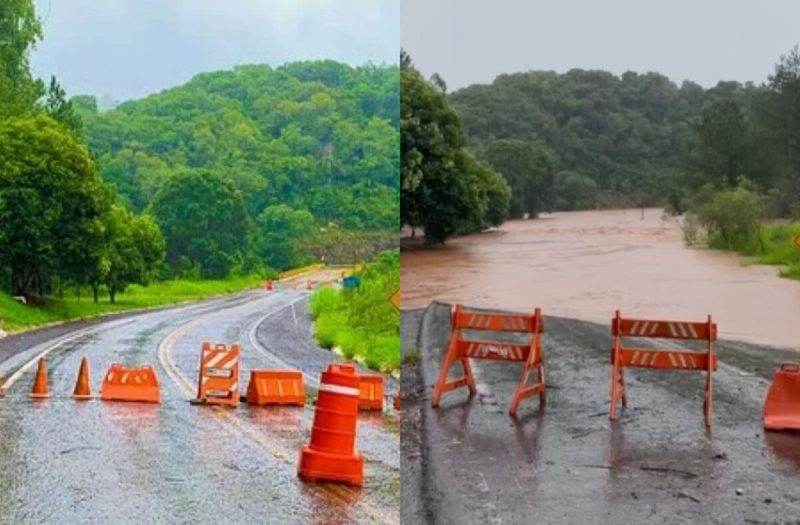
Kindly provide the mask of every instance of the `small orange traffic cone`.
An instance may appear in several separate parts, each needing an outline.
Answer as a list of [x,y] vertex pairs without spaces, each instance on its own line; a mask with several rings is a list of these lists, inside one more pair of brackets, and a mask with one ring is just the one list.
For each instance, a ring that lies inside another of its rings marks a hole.
[[39,359],[39,360],[33,388],[30,397],[34,399],[42,399],[50,397],[48,385],[46,365],[45,358],[43,357]]
[[73,394],[73,398],[77,400],[88,400],[92,398],[89,376],[89,367],[87,358],[83,357],[81,361],[80,367]]

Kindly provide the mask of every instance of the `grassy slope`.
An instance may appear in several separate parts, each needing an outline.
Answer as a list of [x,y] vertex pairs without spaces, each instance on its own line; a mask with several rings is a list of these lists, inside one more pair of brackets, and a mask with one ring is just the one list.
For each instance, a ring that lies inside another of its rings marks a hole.
[[50,298],[46,305],[38,307],[30,306],[19,303],[0,291],[0,318],[5,318],[5,331],[16,331],[52,323],[87,318],[109,313],[168,305],[220,295],[238,292],[257,286],[264,279],[257,276],[248,276],[221,280],[197,281],[177,280],[155,283],[146,287],[132,286],[123,294],[117,295],[117,303],[109,304],[107,296],[101,296],[99,304],[92,303],[91,295],[84,295],[79,298],[74,295],[67,295],[62,299]]
[[758,263],[765,264],[772,264],[786,266],[780,273],[785,277],[800,280],[800,248],[793,243],[794,236],[800,235],[800,221],[789,224],[775,224],[765,225],[762,229],[762,233],[765,243],[765,252],[756,258]]
[[327,348],[338,347],[346,358],[356,360],[375,370],[387,373],[399,371],[400,364],[399,314],[387,299],[399,286],[399,251],[388,251],[357,273],[361,276],[361,285],[358,289],[342,290],[320,288],[311,297],[310,310],[315,322],[315,337],[320,346]]
[[793,279],[800,280],[800,247],[796,246],[793,240],[800,232],[800,222],[786,223],[763,223],[760,228],[760,242],[756,239],[751,239],[739,246],[726,246],[719,237],[711,237],[708,243],[709,247],[717,249],[730,250],[752,258],[752,262],[758,264],[775,265],[784,267],[780,271],[781,276]]

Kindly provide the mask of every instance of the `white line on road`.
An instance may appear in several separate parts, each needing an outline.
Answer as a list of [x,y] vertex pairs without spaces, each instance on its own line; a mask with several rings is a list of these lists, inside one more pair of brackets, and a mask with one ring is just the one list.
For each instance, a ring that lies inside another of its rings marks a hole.
[[123,321],[110,324],[105,324],[100,327],[92,327],[84,329],[57,340],[56,342],[47,347],[34,357],[25,363],[12,374],[2,385],[3,392],[7,392],[17,381],[41,359],[60,347],[68,343],[87,335],[105,330],[114,327],[122,326],[133,322],[133,319],[128,319]]

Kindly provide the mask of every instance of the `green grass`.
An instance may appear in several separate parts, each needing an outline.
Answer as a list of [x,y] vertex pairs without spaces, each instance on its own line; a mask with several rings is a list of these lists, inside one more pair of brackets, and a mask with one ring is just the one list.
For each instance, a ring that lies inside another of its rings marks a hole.
[[124,294],[118,294],[114,304],[109,302],[107,294],[101,294],[99,303],[93,303],[90,289],[82,290],[80,297],[73,290],[65,294],[63,298],[50,297],[45,299],[45,304],[39,306],[23,305],[4,293],[0,293],[0,318],[5,319],[5,331],[17,331],[53,323],[88,318],[106,314],[136,309],[151,308],[238,292],[255,287],[264,279],[259,276],[247,276],[218,280],[195,281],[185,280],[175,280],[159,282],[146,286],[132,285]]
[[[794,244],[793,240],[800,232],[800,221],[791,223],[768,223],[760,225],[760,240],[751,240],[746,243],[738,244],[729,249],[740,254],[753,257],[754,263],[761,264],[783,266],[779,274],[783,277],[800,280],[800,248]],[[711,240],[708,245],[713,248],[725,249],[724,246]]]
[[357,274],[361,276],[361,285],[358,289],[340,290],[325,288],[318,289],[311,297],[310,311],[315,323],[315,338],[320,346],[327,348],[338,347],[346,359],[360,362],[372,369],[387,373],[397,372],[400,366],[399,314],[387,299],[399,286],[399,251],[393,250],[382,253],[376,261],[369,263]]

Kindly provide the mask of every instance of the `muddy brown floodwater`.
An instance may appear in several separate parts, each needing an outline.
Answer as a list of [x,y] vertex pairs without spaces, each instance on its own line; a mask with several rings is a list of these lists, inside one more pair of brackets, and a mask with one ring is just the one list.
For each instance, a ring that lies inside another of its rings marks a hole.
[[621,210],[553,213],[536,220],[508,222],[496,230],[450,240],[445,247],[404,251],[401,257],[402,309],[427,306],[433,300],[525,311],[539,305],[545,314],[608,323],[616,308],[625,315],[701,321],[709,312],[720,326],[720,337],[782,347],[800,348],[800,282],[780,278],[776,267],[743,264],[743,259],[733,254],[684,246],[678,219],[665,216],[660,209],[647,209],[643,221],[640,210]]

